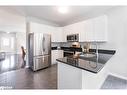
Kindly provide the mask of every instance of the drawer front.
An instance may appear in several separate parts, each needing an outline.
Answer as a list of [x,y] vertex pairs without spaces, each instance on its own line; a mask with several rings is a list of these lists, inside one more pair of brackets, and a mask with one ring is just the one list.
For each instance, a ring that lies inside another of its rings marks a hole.
[[50,56],[43,56],[39,57],[35,57],[34,60],[34,69],[33,67],[34,71],[41,69],[42,69],[49,66],[50,64]]

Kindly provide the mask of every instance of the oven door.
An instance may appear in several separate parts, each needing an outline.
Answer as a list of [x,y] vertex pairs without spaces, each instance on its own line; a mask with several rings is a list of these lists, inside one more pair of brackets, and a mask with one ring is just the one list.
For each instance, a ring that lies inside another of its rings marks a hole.
[[64,51],[64,57],[73,56],[74,54],[74,52],[66,51]]

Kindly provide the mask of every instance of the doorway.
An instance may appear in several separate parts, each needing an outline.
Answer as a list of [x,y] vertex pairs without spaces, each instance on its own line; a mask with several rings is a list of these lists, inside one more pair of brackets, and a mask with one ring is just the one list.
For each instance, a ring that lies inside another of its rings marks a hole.
[[24,33],[14,32],[8,33],[4,32],[0,32],[0,73],[1,73],[13,70],[21,69],[24,61],[22,61],[21,52],[21,47],[22,45],[25,49],[26,47],[26,34]]

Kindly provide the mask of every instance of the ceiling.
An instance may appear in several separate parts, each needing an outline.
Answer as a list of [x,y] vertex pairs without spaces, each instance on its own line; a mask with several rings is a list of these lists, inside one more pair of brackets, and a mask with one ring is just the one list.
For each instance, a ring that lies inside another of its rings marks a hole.
[[1,8],[6,9],[6,10],[15,12],[21,15],[23,15],[27,17],[33,17],[37,18],[41,20],[43,20],[56,24],[60,26],[63,26],[77,22],[87,19],[103,14],[108,11],[108,10],[112,8],[112,6],[69,6],[69,12],[66,14],[60,14],[57,10],[57,6],[11,6],[9,7],[0,7]]

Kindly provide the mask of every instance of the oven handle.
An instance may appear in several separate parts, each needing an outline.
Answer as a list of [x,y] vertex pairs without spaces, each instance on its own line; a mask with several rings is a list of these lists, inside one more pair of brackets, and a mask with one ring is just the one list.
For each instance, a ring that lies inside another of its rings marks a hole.
[[73,53],[74,55],[74,52],[66,51],[63,52],[68,53]]

